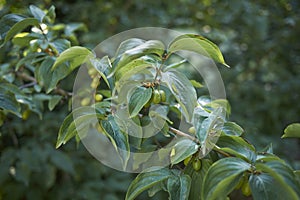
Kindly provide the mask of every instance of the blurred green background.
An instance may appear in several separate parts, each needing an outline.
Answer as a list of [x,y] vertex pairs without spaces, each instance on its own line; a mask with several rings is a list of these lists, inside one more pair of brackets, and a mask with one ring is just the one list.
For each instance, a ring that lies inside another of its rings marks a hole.
[[[170,0],[160,1],[146,0],[142,1],[134,0],[123,1],[117,0],[108,1],[100,0],[69,0],[65,1],[37,0],[33,4],[41,8],[48,8],[53,4],[56,8],[57,18],[56,23],[83,22],[87,27],[89,31],[79,33],[79,44],[92,48],[105,39],[119,32],[134,28],[151,26],[168,28],[186,32],[195,32],[205,36],[219,45],[230,68],[219,67],[226,89],[227,96],[232,107],[232,113],[229,120],[235,121],[245,129],[245,137],[260,149],[272,143],[275,153],[282,157],[296,169],[300,169],[300,142],[296,139],[280,139],[284,128],[290,123],[300,121],[300,4],[298,0],[257,1],[235,0],[182,0],[176,1]],[[124,199],[126,190],[134,175],[118,172],[104,166],[89,155],[82,145],[77,146],[74,141],[55,151],[55,142],[60,124],[68,112],[67,107],[62,105],[51,112],[46,112],[41,122],[34,113],[26,122],[11,115],[1,128],[0,143],[0,198],[7,199],[105,199],[109,200]],[[28,6],[33,2],[26,0],[0,0],[0,17],[8,13],[28,13]],[[72,85],[72,78],[64,83]],[[159,193],[156,199],[164,199]],[[2,51],[0,60],[4,60]]]

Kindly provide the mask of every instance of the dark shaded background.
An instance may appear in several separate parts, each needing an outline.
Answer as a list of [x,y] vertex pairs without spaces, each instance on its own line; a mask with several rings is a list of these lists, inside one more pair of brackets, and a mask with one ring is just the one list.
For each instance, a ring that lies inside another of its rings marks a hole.
[[[285,159],[296,169],[300,169],[300,149],[299,140],[293,139],[280,140],[284,128],[290,123],[300,121],[300,44],[299,40],[300,32],[300,2],[296,0],[289,1],[285,0],[271,1],[258,0],[253,2],[237,0],[226,1],[220,0],[181,0],[176,2],[172,0],[158,1],[149,0],[109,1],[100,0],[92,1],[74,0],[64,1],[38,0],[33,4],[42,8],[48,8],[52,5],[56,6],[57,18],[56,23],[82,22],[88,27],[88,31],[79,33],[79,44],[92,48],[105,39],[119,32],[133,28],[151,26],[168,28],[186,32],[195,32],[207,37],[219,45],[231,69],[219,66],[225,85],[228,98],[232,107],[231,120],[235,121],[245,129],[245,137],[260,149],[272,143],[274,148],[274,152]],[[60,106],[51,113],[45,113],[45,118],[41,122],[34,114],[26,121],[11,117],[7,123],[1,127],[0,144],[0,199],[31,199],[123,199],[127,188],[134,175],[114,171],[104,166],[90,156],[81,144],[77,148],[74,141],[55,151],[55,142],[60,124],[68,112],[66,106]],[[25,0],[0,0],[0,16],[9,13],[28,13],[28,7],[32,2]],[[72,78],[64,82],[72,86]],[[11,165],[15,166],[16,176],[11,176],[14,169]],[[6,60],[2,53],[0,61]],[[163,199],[159,194],[155,198]]]

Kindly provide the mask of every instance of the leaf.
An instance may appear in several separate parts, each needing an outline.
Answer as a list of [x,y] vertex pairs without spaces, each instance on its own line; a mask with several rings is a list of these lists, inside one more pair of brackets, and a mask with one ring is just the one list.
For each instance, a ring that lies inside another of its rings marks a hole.
[[90,61],[92,65],[97,71],[103,79],[107,85],[109,88],[110,86],[109,81],[108,81],[106,76],[105,73],[108,69],[112,68],[111,63],[111,62],[108,57],[109,56],[105,56],[99,60],[98,58],[91,58]]
[[133,94],[129,95],[128,94],[127,100],[128,98],[128,106],[130,117],[133,117],[137,115],[147,102],[151,99],[152,93],[152,88],[138,87],[131,93]]
[[69,156],[68,156],[64,153],[58,150],[53,150],[50,155],[50,159],[53,164],[58,168],[72,175],[75,175],[75,171],[72,160],[71,160]]
[[91,51],[84,47],[76,46],[74,46],[62,52],[60,55],[56,60],[52,68],[52,70],[53,70],[59,66],[61,64],[68,61],[70,62],[70,66],[71,70],[73,70],[88,60],[89,58],[94,57],[93,53]]
[[51,42],[49,42],[50,47],[55,50],[57,54],[61,54],[64,51],[71,47],[71,45],[70,41],[69,41],[65,39],[57,39]]
[[115,74],[116,80],[119,80],[123,75],[128,73],[133,74],[134,74],[140,70],[142,68],[153,66],[155,64],[155,60],[152,58],[148,56],[144,56],[133,60],[127,64],[119,67],[114,70],[110,76],[111,76]]
[[235,188],[239,181],[242,177],[244,172],[250,169],[251,165],[243,160],[239,158],[229,157],[231,158],[224,158],[214,163],[209,169],[203,180],[203,185],[201,193],[202,199],[208,200],[212,200],[220,198],[225,197]]
[[190,34],[184,34],[174,39],[169,45],[168,50],[169,54],[171,54],[177,51],[182,50],[186,50],[195,52],[202,55],[210,58],[217,62],[218,62],[228,67],[229,67],[225,62],[222,54],[220,50],[217,45],[202,36],[198,35]]
[[251,161],[254,159],[255,159],[255,148],[250,144],[246,142],[243,138],[235,136],[231,136],[223,135],[219,137],[217,144],[216,144],[219,149],[230,154],[238,157],[250,162]]
[[145,44],[145,40],[144,40],[137,38],[130,38],[130,39],[123,41],[119,46],[114,57],[115,58],[119,57],[120,56],[126,52],[126,51],[134,48],[143,44],[144,42]]
[[48,107],[50,111],[52,111],[62,98],[62,96],[57,95],[53,95],[55,96],[52,96],[48,103]]
[[225,122],[222,129],[222,132],[227,135],[232,136],[241,136],[243,134],[244,130],[239,125],[234,122]]
[[[224,108],[220,107],[211,112],[207,118],[202,121],[201,116],[197,116],[194,113],[194,117],[193,121],[196,132],[197,133],[195,133],[200,142],[201,146],[201,150],[202,156],[206,155],[215,145],[220,135],[222,127],[224,123]],[[195,119],[196,116],[198,119]]]
[[161,57],[164,52],[165,46],[164,48],[164,44],[160,41],[156,40],[149,40],[142,44],[126,51],[120,56],[121,57],[114,62],[117,62],[116,68],[118,69],[118,68],[123,66],[127,64],[133,60],[145,55],[149,55],[154,54],[160,57]]
[[284,199],[299,199],[294,197],[290,194],[287,194],[287,192],[283,186],[279,183],[273,177],[266,173],[262,173],[260,174],[251,174],[249,180],[249,182],[253,198],[253,199],[258,200],[263,200]]
[[204,86],[202,84],[195,80],[190,80],[190,81],[193,86],[193,87],[197,88],[201,88]]
[[188,62],[187,61],[185,58],[184,60],[178,61],[180,62],[173,63],[169,65],[165,66],[164,65],[162,70],[165,71],[163,72],[167,71],[172,68],[176,68]]
[[[99,107],[96,109],[92,107],[81,107],[72,111],[64,120],[59,130],[58,136],[56,144],[56,148],[58,148],[63,144],[64,144],[78,133],[81,131],[85,131],[92,124],[96,122],[98,117],[99,118],[104,117],[105,110],[101,112],[101,108]],[[81,136],[83,136],[83,133],[81,133]]]
[[30,5],[29,7],[31,12],[34,17],[35,18],[39,20],[39,22],[43,22],[43,19],[46,15],[44,11],[43,11],[39,8],[33,5]]
[[167,179],[172,176],[171,170],[163,168],[153,171],[139,174],[133,181],[128,188],[125,200],[134,200],[139,194],[155,185],[159,184]]
[[53,23],[54,23],[56,16],[55,9],[56,8],[52,5],[48,10],[45,17],[43,18],[43,22],[48,21],[46,22]]
[[10,40],[18,33],[22,31],[29,26],[39,26],[39,23],[37,19],[33,18],[26,18],[19,21],[10,28],[6,34],[4,41],[0,47],[1,48],[4,44]]
[[191,178],[191,186],[190,191],[189,200],[201,200],[201,194],[200,196],[201,189],[203,186],[203,181],[206,174],[212,164],[212,161],[207,159],[201,159],[201,161],[202,165],[200,170],[196,171],[193,168],[192,162],[189,163],[186,167],[184,171],[184,173],[188,174]]
[[64,30],[65,35],[70,37],[71,36],[73,35],[75,31],[80,31],[78,30],[87,31],[87,29],[84,23],[70,23],[68,24],[67,24]]
[[[29,46],[31,41],[35,39],[42,39],[42,35],[34,33],[21,32],[21,33],[16,34],[13,38],[12,40],[13,44],[18,45],[22,47]],[[16,69],[17,71],[17,68]]]
[[284,133],[281,138],[295,137],[300,138],[300,123],[294,123],[289,125],[285,128]]
[[14,94],[12,92],[8,91],[7,92],[5,88],[5,90],[1,88],[0,91],[0,108],[7,111],[12,113],[21,118],[22,116],[20,112],[21,110],[20,104],[17,101]]
[[125,169],[130,155],[130,149],[128,139],[128,135],[122,132],[121,131],[118,125],[115,121],[114,117],[111,115],[109,115],[107,119],[108,120],[101,120],[101,126],[105,133],[108,137],[112,143],[115,148],[118,153],[119,151],[119,155],[122,160],[123,164],[123,166]]
[[299,189],[300,187],[298,182],[297,184],[293,171],[282,161],[272,161],[265,163],[258,163],[255,165],[256,169],[259,173],[251,175],[249,181],[253,197],[258,200],[262,199],[288,199],[295,200],[299,199]]
[[26,18],[25,16],[14,14],[8,14],[4,16],[0,19],[0,32],[1,40],[3,37],[4,39],[7,32],[13,25],[20,21],[21,21]]
[[182,161],[186,158],[192,155],[198,151],[199,145],[198,145],[193,141],[189,139],[185,138],[179,138],[181,139],[177,139],[175,144],[172,149],[174,149],[175,153],[173,156],[171,154],[171,163],[174,165]]
[[185,117],[187,121],[191,121],[194,109],[196,107],[197,101],[197,97],[195,89],[185,75],[173,69],[166,72],[163,72],[162,75],[161,81],[166,84],[180,105],[183,111],[182,112]]
[[170,177],[167,182],[167,190],[169,194],[169,199],[172,200],[188,200],[189,196],[190,189],[191,185],[191,178],[189,175],[185,174],[178,174],[180,175],[175,175]]

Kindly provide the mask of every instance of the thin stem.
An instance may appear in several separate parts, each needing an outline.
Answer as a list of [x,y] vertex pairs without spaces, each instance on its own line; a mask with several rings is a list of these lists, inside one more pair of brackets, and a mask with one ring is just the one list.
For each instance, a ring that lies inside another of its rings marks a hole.
[[[22,86],[20,86],[20,89],[34,85],[37,83],[37,80],[33,77],[25,73],[20,72],[16,72],[16,75],[22,79],[27,81],[31,81],[31,83],[26,84]],[[57,87],[54,91],[56,93],[66,97],[72,96],[72,93],[70,92],[68,92],[62,89]]]
[[234,156],[227,153],[221,150],[220,147],[219,148],[216,144],[213,149],[215,151],[221,154],[226,157],[234,157]]
[[197,138],[183,132],[179,130],[172,127],[169,127],[169,130],[175,134],[181,136],[186,137],[198,143],[199,143],[199,140]]

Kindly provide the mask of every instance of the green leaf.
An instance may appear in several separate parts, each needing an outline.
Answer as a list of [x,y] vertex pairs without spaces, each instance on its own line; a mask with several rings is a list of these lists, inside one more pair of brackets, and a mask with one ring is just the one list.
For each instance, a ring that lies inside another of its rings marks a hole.
[[117,64],[116,68],[122,67],[123,66],[127,64],[133,60],[145,55],[149,55],[154,54],[160,57],[162,57],[165,48],[164,44],[160,41],[156,40],[149,40],[142,44],[131,49],[127,50],[121,55],[119,59],[116,60]]
[[209,169],[203,180],[202,195],[202,199],[209,200],[213,200],[221,197],[226,197],[230,192],[234,190],[239,181],[242,177],[244,172],[250,169],[251,165],[240,158],[235,158],[232,157],[228,158],[224,158],[214,163]]
[[204,86],[202,84],[195,80],[190,80],[191,84],[196,88],[201,88]]
[[183,114],[187,120],[187,121],[191,121],[194,109],[196,107],[197,101],[197,97],[196,92],[190,81],[189,81],[185,75],[173,69],[166,72],[163,72],[161,81],[166,84],[180,105],[182,109]]
[[212,164],[212,161],[207,159],[201,159],[201,161],[202,165],[200,170],[196,171],[193,168],[192,162],[189,163],[186,167],[184,171],[184,173],[188,174],[191,178],[191,186],[190,191],[189,200],[201,200],[201,194],[200,196],[201,188],[203,188],[203,181],[206,174]]
[[130,155],[130,149],[128,139],[128,135],[122,132],[120,128],[112,115],[109,115],[107,119],[108,120],[101,120],[101,126],[103,129],[105,133],[110,140],[114,146],[117,152],[119,152],[119,155],[122,160],[123,164],[123,166],[125,169]]
[[17,23],[12,26],[6,34],[3,44],[0,47],[1,48],[4,44],[10,40],[18,33],[22,31],[29,26],[39,26],[39,23],[37,19],[33,18],[26,18],[22,20],[17,22]]
[[43,20],[43,19],[46,15],[44,11],[43,11],[39,8],[33,5],[30,5],[29,7],[31,12],[34,17],[35,18],[39,20],[39,22],[41,22],[42,24]]
[[220,63],[228,67],[229,67],[225,62],[222,54],[218,46],[209,40],[199,35],[189,34],[184,34],[174,39],[170,44],[168,50],[169,54],[173,53],[177,51],[184,50],[192,51],[207,57],[211,58],[215,61]]
[[251,161],[255,159],[255,148],[250,144],[246,142],[243,138],[235,136],[221,135],[218,140],[216,149],[217,148],[225,152],[243,159],[250,162]]
[[130,185],[127,191],[126,197],[125,200],[134,200],[139,194],[155,185],[159,184],[167,179],[172,176],[171,170],[163,168],[153,171],[139,174]]
[[225,122],[222,129],[222,132],[227,135],[232,136],[241,136],[243,134],[244,130],[239,125],[234,122]]
[[32,33],[22,32],[17,34],[16,34],[12,40],[13,44],[18,45],[22,47],[29,46],[31,41],[35,39],[42,39],[42,35],[36,33]]
[[94,55],[91,51],[84,47],[76,46],[74,46],[62,52],[58,58],[56,60],[52,68],[52,70],[53,70],[59,66],[59,65],[64,63],[68,61],[69,63],[70,61],[70,66],[71,70],[73,70],[77,67],[86,62],[89,58],[94,57]]
[[176,68],[188,62],[187,61],[185,58],[184,60],[178,61],[180,62],[173,63],[169,65],[165,66],[164,65],[162,70],[165,71],[163,72],[170,70],[168,69]]
[[130,74],[134,74],[140,70],[142,67],[142,69],[146,67],[152,66],[155,64],[155,60],[152,58],[148,56],[144,56],[133,60],[127,64],[122,66],[120,66],[114,70],[114,71],[110,76],[114,74],[115,74],[116,78],[116,80],[119,80],[123,75],[128,73]]
[[57,39],[51,42],[49,42],[50,47],[58,54],[60,54],[64,51],[71,47],[71,45],[70,41],[69,41],[65,39]]
[[189,196],[190,189],[191,185],[191,178],[189,175],[185,174],[180,174],[178,175],[174,175],[170,177],[169,178],[167,182],[167,190],[169,194],[169,200],[188,200]]
[[75,171],[72,160],[71,160],[69,156],[68,156],[64,153],[58,150],[55,150],[51,152],[50,157],[51,162],[58,168],[72,175],[75,175]]
[[5,90],[1,88],[0,91],[0,108],[7,111],[12,113],[19,117],[21,117],[21,112],[20,114],[21,109],[20,105],[17,101],[15,97],[14,93],[11,92],[6,90],[5,88]]
[[119,46],[114,57],[115,58],[119,57],[120,56],[126,52],[126,51],[134,48],[143,44],[144,42],[145,44],[145,40],[144,40],[137,38],[130,38],[130,39],[123,41]]
[[75,33],[73,32],[81,30],[83,31],[87,31],[87,29],[84,23],[71,23],[67,24],[64,30],[65,35],[70,37]]
[[293,171],[282,161],[272,161],[265,163],[258,163],[255,165],[256,169],[260,173],[252,174],[250,177],[249,181],[252,193],[254,199],[262,200],[275,199],[288,199],[295,200],[299,199],[300,195],[299,189],[300,187],[298,182],[297,184]]
[[43,22],[48,21],[46,22],[53,23],[54,23],[56,16],[55,9],[56,8],[52,5],[47,12],[45,17],[43,18]]
[[[177,140],[173,148],[172,149],[173,153],[171,156],[171,162],[173,165],[178,163],[182,161],[186,158],[192,155],[198,151],[199,145],[198,145],[193,141],[189,139],[185,138],[181,138]],[[175,155],[174,153],[175,151]]]
[[289,125],[285,128],[284,133],[281,138],[295,137],[300,138],[300,123],[294,123]]
[[108,81],[106,76],[105,73],[108,69],[112,68],[110,58],[109,60],[108,56],[105,56],[99,60],[98,58],[92,58],[91,57],[90,62],[92,65],[97,71],[103,79],[107,85],[109,88],[110,86],[109,81]]
[[9,14],[4,16],[0,19],[0,32],[1,40],[3,37],[4,39],[6,34],[12,26],[18,22],[23,20],[27,17],[21,15],[13,14]]
[[99,107],[96,109],[92,107],[81,107],[72,111],[64,120],[59,130],[58,136],[56,144],[56,148],[58,148],[63,144],[64,144],[82,130],[82,132],[80,136],[83,136],[86,131],[90,126],[91,124],[98,123],[97,119],[99,118],[99,119],[103,118],[105,113],[104,108]]
[[62,98],[62,96],[57,95],[53,95],[55,96],[52,96],[48,103],[48,107],[50,111],[52,111]]
[[133,117],[137,115],[147,102],[151,99],[152,93],[152,88],[138,87],[131,93],[133,94],[128,95],[127,100],[128,98],[128,106],[130,117]]

